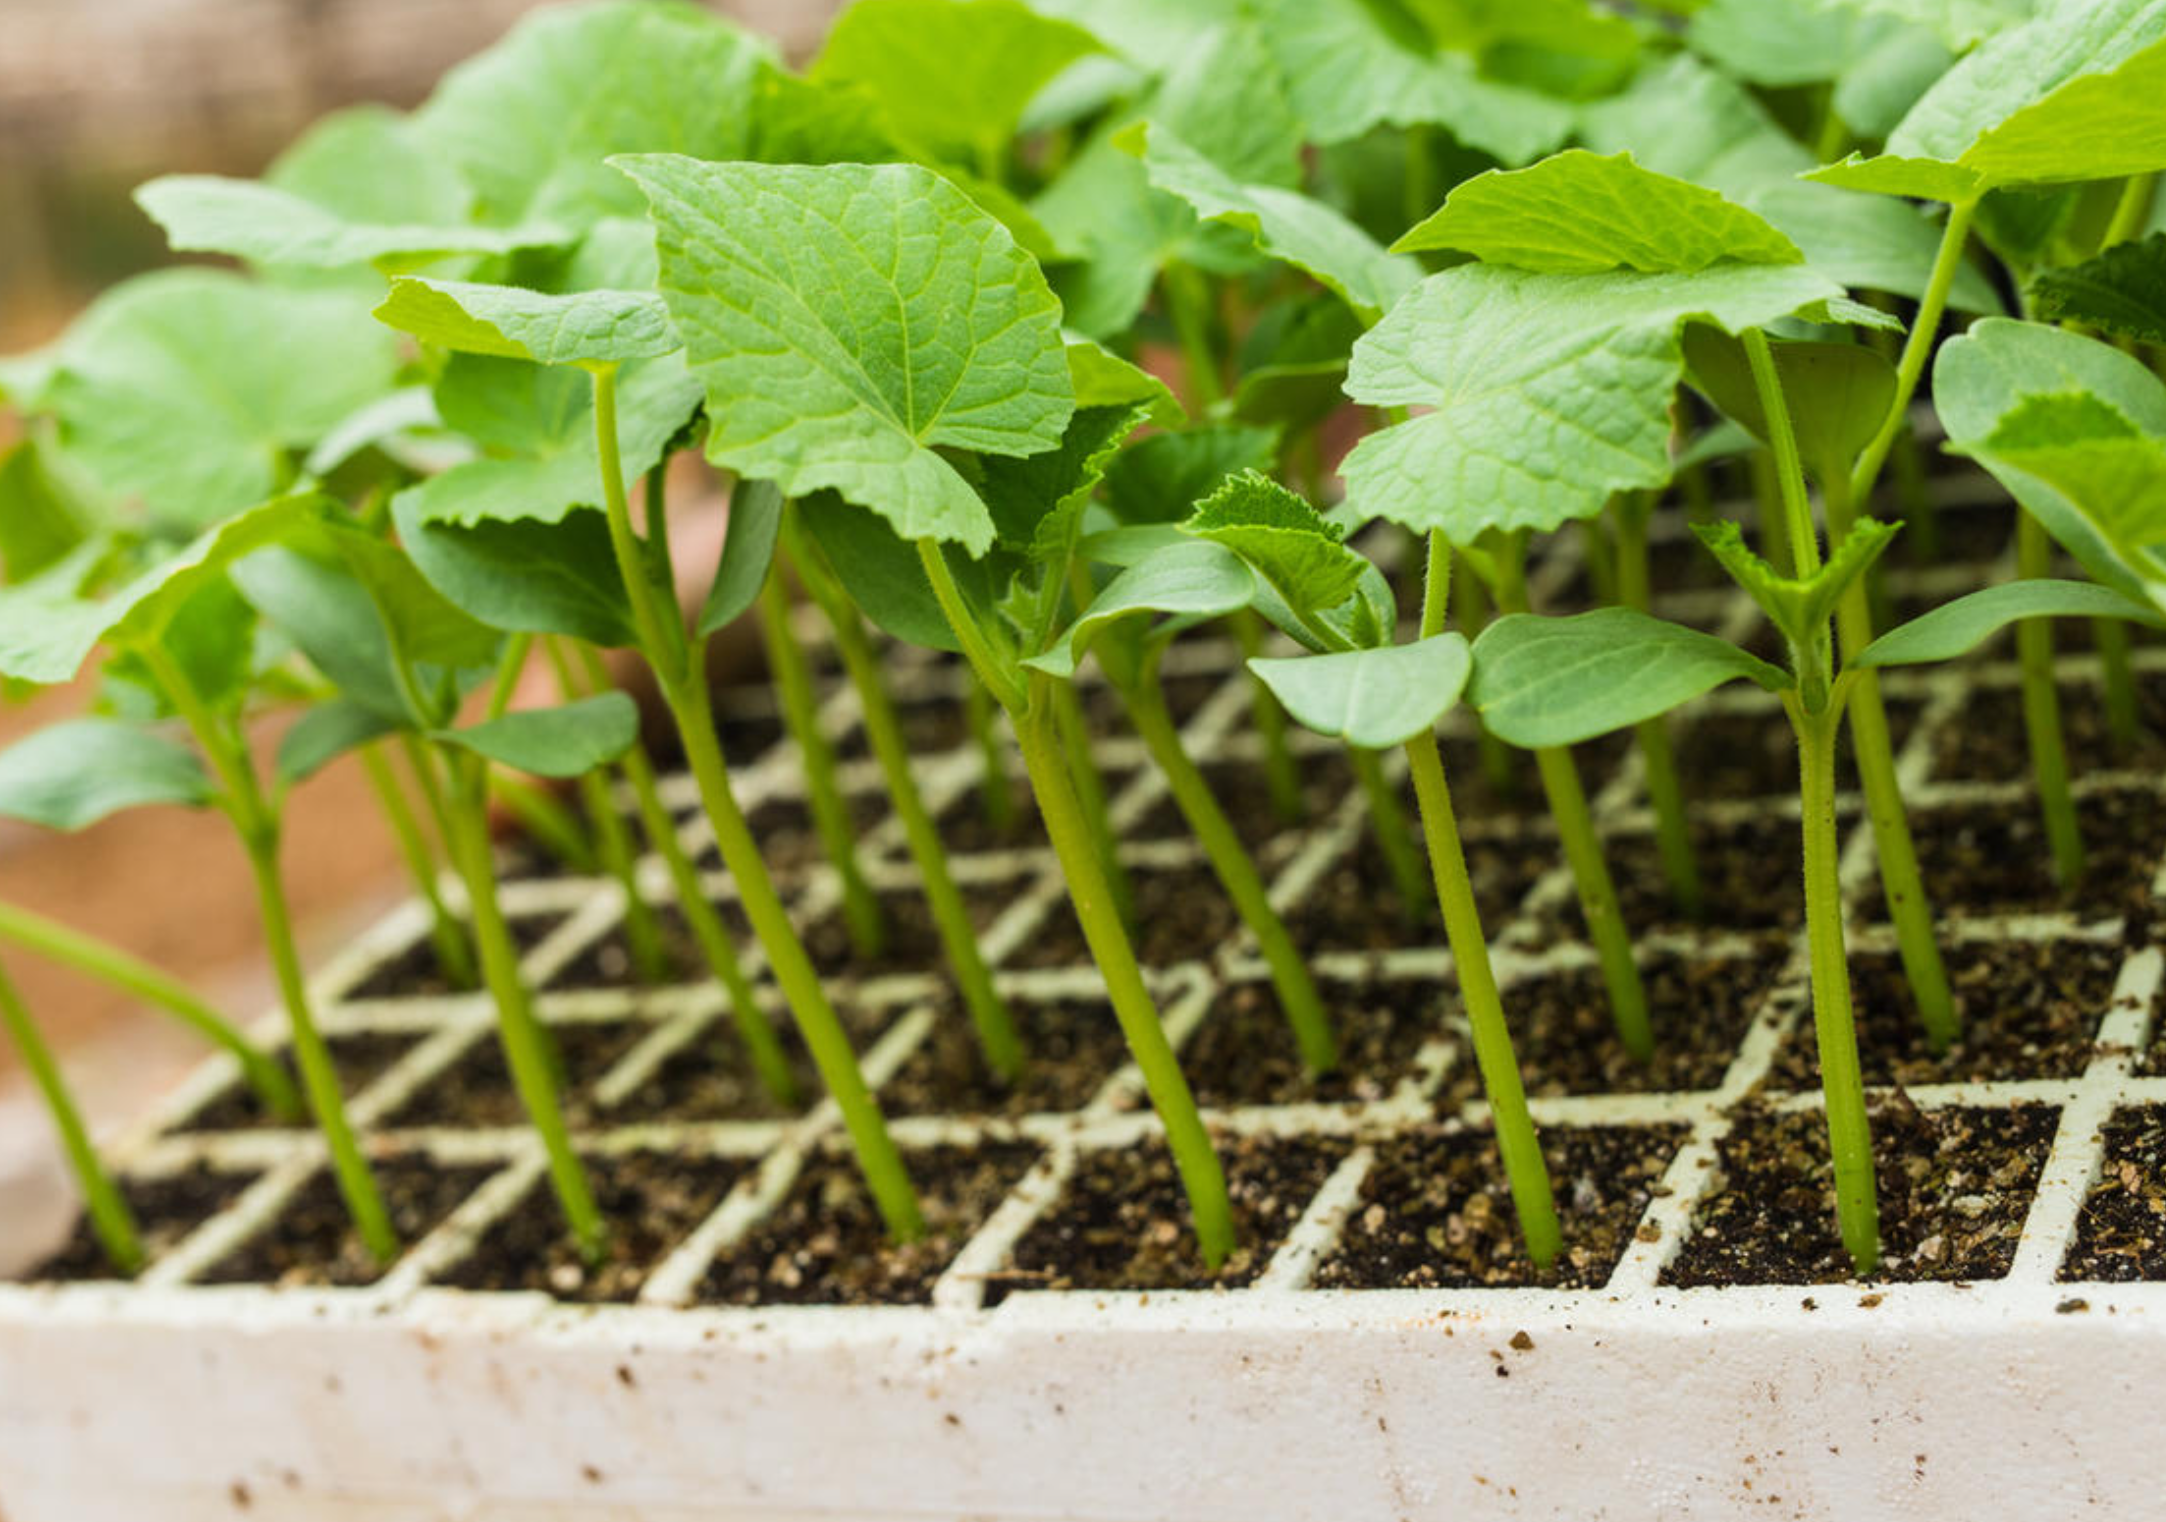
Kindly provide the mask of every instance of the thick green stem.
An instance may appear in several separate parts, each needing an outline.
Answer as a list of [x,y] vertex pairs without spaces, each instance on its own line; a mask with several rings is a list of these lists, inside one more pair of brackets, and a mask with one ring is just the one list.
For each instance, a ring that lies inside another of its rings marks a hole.
[[[1272,809],[1278,819],[1289,825],[1300,823],[1306,814],[1298,764],[1289,744],[1287,714],[1267,685],[1251,671],[1249,677],[1252,723],[1257,732],[1263,755],[1263,767]],[[1265,631],[1263,619],[1252,609],[1241,609],[1228,620],[1245,662],[1262,653]]]
[[1075,798],[1102,865],[1116,907],[1124,924],[1135,924],[1135,903],[1132,883],[1119,857],[1117,836],[1112,826],[1106,787],[1091,746],[1091,737],[1082,705],[1072,685],[1061,682],[1051,690],[1046,700],[1071,777]]
[[1372,837],[1382,857],[1395,896],[1406,919],[1411,922],[1423,919],[1428,899],[1427,884],[1405,812],[1398,794],[1384,775],[1378,751],[1350,746],[1346,752],[1349,764],[1366,802]]
[[[2064,888],[2071,887],[2083,877],[2085,851],[2070,783],[2055,677],[2052,624],[2046,619],[2026,619],[2016,629],[2024,719],[2032,767],[2056,878]],[[2018,520],[2017,573],[2020,578],[2040,578],[2051,574],[2051,542],[2045,529],[2026,511]]]
[[361,760],[414,885],[430,914],[430,934],[440,969],[455,986],[471,987],[477,977],[473,955],[464,927],[447,907],[438,888],[438,866],[388,759],[379,746],[369,745],[361,748]]
[[982,764],[982,778],[979,793],[981,816],[994,833],[1007,836],[1016,825],[1015,787],[1006,767],[1004,748],[994,726],[998,705],[991,691],[970,671],[964,677],[967,724]]
[[2104,714],[2108,737],[2116,747],[2133,746],[2139,736],[2141,720],[2131,661],[2131,641],[2127,624],[2120,620],[2100,618],[2091,621],[2091,633],[2101,666]]
[[0,939],[80,972],[159,1007],[236,1059],[246,1080],[273,1116],[282,1121],[298,1120],[306,1114],[302,1098],[284,1067],[189,989],[157,969],[108,944],[14,905],[0,902]]
[[1303,1060],[1311,1075],[1327,1074],[1338,1064],[1338,1048],[1313,978],[1284,923],[1270,903],[1266,884],[1240,837],[1184,747],[1157,679],[1156,659],[1147,662],[1138,682],[1122,691],[1131,719],[1235,908],[1256,939]]
[[583,1164],[572,1144],[559,1099],[553,1054],[533,1010],[516,943],[499,903],[486,822],[486,760],[464,754],[453,761],[460,806],[455,812],[453,853],[465,884],[485,983],[496,1009],[499,1038],[517,1095],[544,1148],[551,1183],[577,1247],[589,1265],[601,1262],[606,1252],[606,1228],[592,1195]]
[[837,780],[835,752],[818,721],[818,701],[809,667],[790,627],[791,602],[778,560],[759,595],[758,612],[769,668],[778,692],[787,729],[796,743],[812,821],[824,852],[840,879],[843,916],[853,946],[865,958],[877,957],[886,943],[886,924],[879,898],[867,881],[857,856],[856,833],[848,806]]
[[1839,710],[1807,713],[1793,696],[1787,700],[1799,744],[1804,876],[1814,1021],[1834,1176],[1839,1232],[1859,1276],[1876,1269],[1880,1254],[1874,1161],[1856,1040],[1840,898],[1834,776]]
[[[1673,901],[1686,918],[1696,921],[1704,916],[1704,892],[1691,839],[1684,799],[1666,717],[1658,716],[1636,725],[1635,734],[1642,757],[1648,795],[1655,817],[1658,850]],[[1634,493],[1620,498],[1616,506],[1617,526],[1616,562],[1618,599],[1622,605],[1646,613],[1652,604],[1648,548],[1648,526],[1653,506],[1652,494]]]
[[1897,384],[1887,414],[1852,471],[1848,501],[1867,508],[1882,467],[1894,442],[1906,424],[1909,406],[1935,342],[1950,290],[1959,270],[1976,202],[1951,204],[1932,271],[1909,330],[1897,366]]
[[2136,237],[2149,221],[2159,176],[2155,172],[2130,176],[2125,181],[2113,215],[2099,245],[2101,251]]
[[112,1266],[124,1276],[133,1276],[142,1266],[146,1257],[131,1209],[98,1155],[87,1125],[66,1084],[62,1071],[7,974],[0,970],[0,1025],[20,1054],[34,1084],[39,1091],[60,1140],[66,1160],[82,1192],[91,1227]]
[[1021,1073],[1025,1052],[1012,1014],[999,995],[979,945],[975,926],[911,767],[907,741],[861,617],[838,581],[799,531],[794,514],[786,520],[784,533],[801,580],[829,621],[847,673],[859,697],[866,732],[920,877],[945,953],[990,1072],[1010,1082]]

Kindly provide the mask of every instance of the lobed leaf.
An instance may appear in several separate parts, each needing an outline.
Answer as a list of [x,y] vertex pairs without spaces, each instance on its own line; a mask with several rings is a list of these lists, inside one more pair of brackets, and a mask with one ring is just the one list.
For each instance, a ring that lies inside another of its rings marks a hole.
[[431,738],[473,752],[493,761],[543,777],[576,777],[619,758],[638,740],[638,706],[624,693],[614,691],[552,708],[519,711],[464,728],[435,730]]
[[528,360],[545,365],[619,363],[666,354],[679,347],[661,296],[647,291],[590,290],[555,296],[511,286],[405,277],[393,280],[389,294],[373,313],[379,321],[436,346],[460,352]]
[[1857,666],[1874,667],[1940,662],[1963,655],[2010,623],[2037,617],[2123,618],[2155,627],[2166,627],[2166,612],[2111,587],[2091,583],[2039,578],[2027,578],[1982,589],[1941,605],[1877,638],[1850,663]]
[[2030,284],[2031,310],[2039,320],[2080,324],[2106,334],[2155,344],[2166,343],[2166,233],[2154,233],[2145,239],[2119,244],[2080,264],[2041,272]]
[[1873,563],[1892,541],[1902,525],[1860,517],[1813,574],[1798,579],[1777,575],[1768,562],[1748,548],[1735,521],[1691,525],[1695,534],[1769,617],[1776,629],[1795,647],[1809,649],[1826,638],[1828,623],[1842,595]]
[[81,830],[119,811],[151,804],[205,805],[215,798],[215,787],[194,752],[138,724],[112,718],[84,718],[48,725],[0,752],[0,815],[64,831]]
[[1335,609],[1353,595],[1370,563],[1342,542],[1342,530],[1328,521],[1305,499],[1256,471],[1248,470],[1230,478],[1199,504],[1182,526],[1185,533],[1223,546],[1240,557],[1299,620]]
[[1176,629],[1218,618],[1248,606],[1256,591],[1255,576],[1242,560],[1218,544],[1196,540],[1169,544],[1155,554],[1122,570],[1099,592],[1090,605],[1044,654],[1025,660],[1024,665],[1064,678],[1071,676],[1098,636],[1113,625],[1154,615],[1171,615]]
[[414,268],[454,254],[504,254],[571,241],[566,229],[547,222],[498,228],[467,223],[369,222],[349,220],[303,197],[270,184],[215,175],[165,175],[136,190],[135,202],[165,233],[174,251],[226,254],[269,268],[329,269],[363,265],[392,269]]
[[1251,658],[1247,665],[1295,719],[1315,732],[1370,749],[1399,745],[1431,729],[1458,702],[1472,668],[1471,652],[1462,634],[1451,632],[1409,643],[1294,658]]

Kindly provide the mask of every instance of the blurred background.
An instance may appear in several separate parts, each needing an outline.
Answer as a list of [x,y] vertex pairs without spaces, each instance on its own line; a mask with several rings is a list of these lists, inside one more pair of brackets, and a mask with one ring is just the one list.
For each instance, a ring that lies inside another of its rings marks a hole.
[[[170,261],[159,232],[129,199],[133,186],[160,173],[194,171],[253,176],[314,117],[356,101],[416,105],[448,66],[490,44],[536,0],[3,0],[0,20],[0,355],[35,348],[54,338],[96,293],[119,278]],[[224,821],[176,809],[137,810],[70,837],[0,820],[0,897],[106,937],[192,983],[230,1014],[251,1021],[273,1001],[245,865]],[[313,965],[402,897],[397,859],[356,764],[349,761],[316,777],[295,795],[285,859],[305,953]],[[13,954],[5,964],[57,1046],[93,1117],[105,1127],[126,1118],[201,1056],[200,1045],[82,978]],[[56,1208],[60,1170],[48,1127],[11,1050],[0,1044],[0,1225]],[[812,51],[840,0],[715,0],[710,7],[774,38],[794,60]],[[87,702],[87,686],[0,707],[0,744]],[[11,425],[0,410],[0,445]]]

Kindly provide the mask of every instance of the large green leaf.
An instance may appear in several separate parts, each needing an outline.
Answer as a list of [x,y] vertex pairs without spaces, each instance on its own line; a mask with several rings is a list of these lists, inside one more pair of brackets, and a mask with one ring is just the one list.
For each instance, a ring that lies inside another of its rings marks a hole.
[[1822,6],[1864,15],[1893,17],[1930,29],[1952,48],[1964,48],[2027,19],[2034,8],[2033,0],[1818,0]]
[[68,480],[49,446],[33,435],[0,454],[0,570],[9,584],[24,581],[50,566],[84,542],[97,525],[97,514]]
[[856,0],[837,21],[810,73],[816,83],[855,86],[876,101],[894,133],[925,151],[976,166],[996,166],[1031,99],[1066,66],[1099,48],[1090,31],[1036,14],[1018,0]]
[[0,753],[0,815],[66,831],[80,830],[116,812],[149,804],[206,805],[216,791],[195,753],[140,725],[115,719],[87,718],[48,725]]
[[1719,192],[1639,166],[1628,151],[1607,157],[1572,148],[1519,171],[1489,171],[1455,187],[1443,207],[1408,232],[1393,247],[1401,251],[1454,249],[1485,261],[1538,271],[1587,272],[1624,268],[1646,272],[1698,270],[1719,262],[1798,263],[1803,257],[1795,243],[1758,214],[1727,200]]
[[1096,639],[1109,627],[1127,620],[1169,615],[1177,627],[1224,616],[1249,605],[1256,591],[1255,577],[1241,559],[1217,544],[1189,539],[1169,546],[1115,576],[1047,652],[1024,663],[1057,676],[1070,676]]
[[1669,480],[1670,397],[1683,369],[1677,328],[1691,316],[1733,331],[1758,326],[1840,294],[1830,281],[1805,266],[1726,264],[1694,273],[1546,275],[1496,266],[1466,265],[1429,278],[1356,345],[1346,390],[1357,400],[1383,407],[1425,407],[1433,410],[1366,438],[1342,466],[1350,504],[1362,512],[1467,543],[1490,527],[1547,529],[1598,512],[1615,490],[1658,487]]
[[987,457],[977,462],[980,474],[977,489],[993,519],[999,544],[1043,559],[1058,555],[1069,540],[1083,507],[1098,486],[1122,441],[1140,424],[1142,413],[1133,406],[1078,408],[1057,449],[1022,458]]
[[981,554],[994,538],[991,517],[963,477],[936,451],[943,446],[999,455],[1029,455],[1058,445],[1074,405],[1057,299],[1006,230],[942,178],[916,166],[702,164],[670,154],[620,161],[650,197],[658,232],[664,295],[709,398],[708,457],[744,475],[775,479],[791,497],[828,488],[885,516],[905,538],[953,540]]
[[401,543],[421,574],[447,599],[484,624],[503,630],[566,634],[603,647],[626,647],[636,642],[630,608],[603,515],[599,509],[577,508],[553,523],[534,519],[484,521],[468,526],[425,521],[411,498],[400,501],[393,510]]
[[1240,19],[1244,0],[1027,0],[1032,11],[1084,27],[1145,70],[1160,70],[1203,43],[1212,32]]
[[374,310],[378,320],[432,344],[454,351],[528,360],[546,365],[617,363],[665,354],[679,347],[661,297],[649,291],[592,290],[552,296],[520,287],[407,277],[395,280],[385,301]]
[[[1847,479],[1859,454],[1879,430],[1895,397],[1896,378],[1893,365],[1875,349],[1856,344],[1786,341],[1771,345],[1786,407],[1805,466],[1817,482]],[[1697,323],[1684,329],[1683,348],[1691,381],[1723,411],[1765,443],[1768,437],[1765,415],[1744,346],[1732,336]]]
[[639,722],[637,705],[623,692],[610,692],[553,708],[520,711],[464,728],[435,731],[434,738],[511,767],[545,777],[577,777],[623,755],[637,741]]
[[2031,284],[2032,311],[2040,320],[2076,323],[2110,335],[2157,344],[2166,343],[2166,233],[2155,233],[2140,241],[2119,244],[2080,264],[2041,272]]
[[1429,730],[1458,702],[1472,667],[1471,653],[1463,635],[1453,632],[1406,644],[1291,658],[1252,658],[1247,664],[1296,721],[1317,732],[1367,749],[1399,745]]
[[1857,666],[1878,667],[1946,661],[1964,654],[2011,622],[2037,617],[2105,617],[2129,619],[2155,627],[2166,626],[2166,612],[2109,586],[2033,577],[1989,587],[1945,603],[1877,638],[1850,663]]
[[1094,340],[1068,334],[1065,344],[1077,409],[1118,406],[1145,409],[1149,421],[1165,428],[1178,428],[1187,415],[1168,385],[1161,378],[1122,358]]
[[416,132],[432,152],[455,165],[476,190],[482,219],[497,225],[537,217],[583,226],[609,215],[638,215],[639,192],[603,162],[612,154],[668,151],[714,160],[742,158],[752,149],[760,79],[772,70],[768,47],[691,5],[647,0],[608,0],[595,4],[540,10],[523,20],[497,45],[452,70],[413,119]]
[[1145,123],[1122,141],[1140,152],[1151,184],[1184,200],[1203,219],[1238,228],[1252,236],[1263,253],[1308,273],[1340,296],[1364,319],[1373,320],[1415,285],[1422,271],[1412,259],[1388,253],[1362,230],[1333,209],[1299,192],[1269,185],[1241,185],[1162,126]]
[[563,228],[545,223],[494,228],[465,223],[375,223],[350,221],[300,196],[265,183],[212,175],[172,175],[153,180],[138,189],[134,198],[148,216],[162,228],[175,251],[228,254],[265,267],[333,268],[369,264],[390,269],[413,268],[451,254],[500,254],[569,240]]
[[196,269],[162,272],[129,281],[102,298],[68,334],[50,397],[69,455],[112,494],[138,499],[160,523],[192,531],[262,500],[290,479],[289,454],[302,452],[347,416],[392,389],[397,361],[395,337],[345,295],[263,286],[224,272]]
[[1651,718],[1728,681],[1743,678],[1775,692],[1792,685],[1787,674],[1720,638],[1623,607],[1558,618],[1511,614],[1486,627],[1474,645],[1475,672],[1468,697],[1487,729],[1513,744],[1534,748],[1568,745]]

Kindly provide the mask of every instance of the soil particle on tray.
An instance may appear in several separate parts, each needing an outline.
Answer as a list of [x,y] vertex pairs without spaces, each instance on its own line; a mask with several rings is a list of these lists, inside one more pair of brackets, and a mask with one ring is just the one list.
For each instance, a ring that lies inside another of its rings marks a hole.
[[[117,1183],[134,1217],[147,1258],[151,1262],[180,1243],[203,1222],[227,1208],[257,1177],[256,1173],[220,1171],[198,1163],[176,1173],[154,1177],[121,1176]],[[85,1216],[79,1216],[66,1243],[23,1276],[28,1282],[82,1282],[116,1277]]]
[[[481,1129],[526,1126],[528,1118],[513,1086],[498,1033],[493,1028],[478,1035],[457,1059],[426,1083],[380,1123],[387,1128],[450,1127]],[[568,1120],[577,1126],[590,1118],[591,1086],[652,1028],[638,1021],[558,1021],[544,1027],[553,1037],[559,1060],[559,1097]]]
[[[1799,784],[1797,745],[1793,729],[1780,709],[1718,709],[1672,725],[1683,796],[1695,803],[1763,797],[1796,798]],[[1893,747],[1899,754],[1923,706],[1908,699],[1886,699],[1885,703]],[[1851,792],[1858,787],[1848,725],[1843,726],[1838,737],[1837,786]]]
[[1448,983],[1423,979],[1319,984],[1323,1006],[1339,1048],[1339,1066],[1317,1078],[1305,1069],[1273,984],[1266,981],[1245,982],[1222,988],[1180,1053],[1180,1062],[1199,1104],[1211,1108],[1302,1103],[1375,1102],[1389,1097],[1429,1040],[1448,1035],[1447,1015],[1457,1007],[1457,991]]
[[[444,996],[465,991],[450,979],[439,965],[433,943],[425,930],[420,930],[405,948],[389,956],[342,991],[341,1001],[352,1001]],[[567,918],[562,914],[523,915],[510,920],[511,931],[522,955],[532,951]]]
[[[362,1242],[332,1174],[320,1170],[295,1192],[267,1225],[200,1274],[196,1282],[211,1284],[251,1283],[278,1288],[369,1286],[393,1265],[376,1261]],[[370,1167],[402,1249],[419,1241],[451,1214],[492,1172],[488,1167],[448,1166],[423,1156],[372,1158]]]
[[2117,1110],[2104,1129],[2104,1156],[2099,1176],[2092,1183],[2078,1220],[2074,1243],[2059,1275],[2064,1280],[2119,1282],[2166,1279],[2166,1106],[2154,1105]]
[[[328,1036],[327,1041],[342,1093],[349,1099],[367,1089],[421,1040],[419,1032],[357,1032]],[[283,1121],[267,1110],[256,1090],[238,1077],[171,1129],[175,1134],[279,1128],[306,1128],[312,1124],[307,1114]],[[302,1091],[289,1049],[281,1048],[271,1054],[294,1080],[297,1093]]]
[[852,1160],[831,1153],[812,1159],[775,1210],[711,1268],[696,1297],[703,1303],[835,1305],[922,1304],[928,1299],[934,1282],[1034,1162],[1039,1149],[1023,1143],[988,1143],[972,1148],[945,1147],[907,1152],[904,1159],[924,1210],[927,1232],[918,1242],[893,1244]]
[[[1398,949],[1443,946],[1444,929],[1432,901],[1425,900],[1417,914],[1408,914],[1372,834],[1365,827],[1351,850],[1337,857],[1284,916],[1295,942],[1308,956],[1329,952],[1378,953]],[[1464,850],[1483,928],[1495,938],[1542,874],[1560,858],[1554,837],[1544,834],[1530,841],[1486,837],[1464,840]],[[1429,882],[1423,857],[1424,886]]]
[[[1987,1082],[2074,1077],[2084,1070],[2092,1053],[2094,1035],[2109,1004],[2124,953],[2119,946],[2088,941],[2011,939],[1997,942],[1944,940],[1942,950],[1963,1023],[1962,1034],[1944,1055],[1929,1051],[1898,955],[1892,952],[1854,955],[1850,962],[1861,1064],[1870,1085]],[[1808,1016],[1791,1031],[1777,1052],[1767,1083],[1774,1090],[1815,1089],[1820,1084],[1817,1045]]]
[[647,1077],[600,1117],[612,1124],[663,1122],[686,1123],[787,1118],[817,1102],[823,1090],[818,1073],[793,1024],[786,1019],[777,1026],[778,1038],[796,1083],[801,1106],[789,1107],[772,1095],[753,1067],[731,1018],[722,1014],[669,1054]]
[[[1874,1100],[1871,1107],[1883,1260],[1873,1280],[1899,1282],[1991,1279],[2005,1276],[2057,1127],[2058,1109],[2047,1105],[1919,1110],[1899,1091]],[[1718,1185],[1696,1210],[1677,1257],[1664,1272],[1663,1282],[1679,1286],[1832,1283],[1852,1279],[1852,1266],[1838,1236],[1825,1119],[1818,1110],[1782,1112],[1744,1110],[1720,1146]]]
[[[1237,912],[1209,865],[1200,861],[1173,868],[1129,867],[1135,910],[1131,936],[1134,952],[1143,965],[1164,966],[1188,960],[1208,960],[1239,924]],[[1042,968],[1091,965],[1090,953],[1069,899],[1063,893],[1049,904],[1039,925],[1001,964],[1013,968]]]
[[1490,1132],[1439,1126],[1382,1143],[1342,1226],[1337,1246],[1317,1269],[1317,1287],[1358,1289],[1542,1285],[1585,1289],[1603,1284],[1629,1245],[1649,1197],[1685,1133],[1682,1127],[1549,1128],[1542,1135],[1565,1247],[1549,1274],[1538,1271],[1523,1251],[1517,1217]]
[[1024,1069],[1012,1083],[996,1078],[986,1066],[975,1030],[967,1015],[951,1001],[942,1008],[928,1037],[880,1090],[880,1104],[889,1115],[1016,1115],[1075,1111],[1088,1104],[1127,1057],[1127,1049],[1112,1007],[1102,999],[1009,1001],[1024,1048]]
[[[2085,875],[2072,893],[2056,884],[2037,806],[2031,802],[1993,807],[1919,810],[1911,816],[1927,893],[1938,914],[2045,913],[2070,910],[2088,921],[2148,907],[2149,886],[2166,834],[2166,803],[2148,789],[2106,789],[2077,799],[2078,818],[2087,849]],[[1869,920],[1885,917],[1877,878],[1868,884],[1860,913]]]
[[[1748,932],[1790,929],[1803,924],[1800,828],[1794,818],[1760,817],[1717,826],[1703,820],[1693,820],[1691,833],[1704,889],[1704,928]],[[1636,936],[1655,929],[1682,930],[1693,928],[1673,903],[1653,835],[1637,832],[1605,836],[1603,845],[1624,920]],[[1546,905],[1549,925],[1578,939],[1585,935],[1576,890]]]
[[539,1179],[439,1281],[465,1289],[542,1291],[566,1302],[617,1303],[632,1301],[656,1266],[713,1211],[747,1166],[737,1160],[643,1151],[587,1156],[584,1161],[596,1205],[608,1228],[605,1259],[596,1267],[583,1262],[546,1179]]
[[1199,1256],[1188,1206],[1169,1152],[1155,1139],[1129,1150],[1085,1152],[1061,1195],[1019,1240],[1007,1268],[988,1280],[987,1304],[1021,1289],[1148,1290],[1238,1288],[1256,1279],[1350,1145],[1336,1139],[1250,1137],[1218,1139],[1217,1146],[1231,1197],[1237,1246],[1217,1274],[1206,1271]]
[[[1932,775],[1936,781],[2026,781],[2032,776],[2020,687],[1978,688],[1970,693],[1957,717],[1936,732]],[[2074,774],[2110,769],[2157,773],[2166,763],[2166,680],[2147,672],[2136,681],[2140,731],[2131,744],[2120,744],[2107,731],[2102,688],[2094,683],[2058,685],[2065,750]]]

